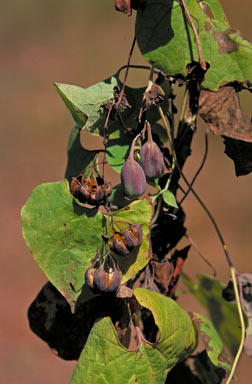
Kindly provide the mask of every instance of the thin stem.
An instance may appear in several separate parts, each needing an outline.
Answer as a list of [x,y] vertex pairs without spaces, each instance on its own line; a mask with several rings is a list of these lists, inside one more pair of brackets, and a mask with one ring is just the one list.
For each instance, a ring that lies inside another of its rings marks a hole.
[[123,82],[123,84],[122,88],[120,92],[119,98],[116,104],[115,109],[118,111],[119,108],[121,103],[125,88],[130,65],[130,63],[132,55],[135,45],[136,41],[136,37],[134,35],[134,37],[131,48],[128,59],[127,65]]
[[[198,169],[193,178],[190,184],[191,186],[192,187],[196,179],[200,173],[205,163],[207,157],[208,151],[208,130],[206,130],[205,135],[205,149],[203,158],[199,168]],[[190,189],[188,189],[180,201],[179,204],[180,205],[182,204],[188,195],[190,191]]]
[[190,24],[191,24],[192,29],[195,37],[198,53],[199,62],[203,70],[206,71],[206,63],[204,59],[203,58],[199,37],[193,21],[191,17],[190,13],[186,5],[184,0],[180,0],[182,5],[184,9]]
[[212,264],[206,259],[199,249],[197,245],[190,236],[188,236],[185,232],[185,235],[184,235],[188,240],[193,247],[194,247],[198,254],[207,265],[211,268],[213,272],[213,276],[216,277],[216,271]]
[[229,266],[233,266],[231,259],[228,252],[226,243],[225,242],[218,226],[209,210],[192,187],[191,186],[189,182],[183,173],[178,163],[172,138],[170,133],[168,125],[162,110],[160,106],[158,109],[162,120],[164,124],[167,131],[168,139],[173,150],[172,149],[172,153],[175,163],[176,167],[178,170],[181,176],[187,185],[189,189],[193,194],[207,214],[213,225],[220,240],[222,244],[225,255]]
[[242,352],[245,338],[245,325],[242,308],[241,304],[240,295],[237,286],[237,274],[235,269],[232,265],[230,268],[231,276],[233,284],[236,301],[239,316],[241,327],[241,335],[240,344],[234,360],[232,366],[228,379],[227,378],[226,384],[229,384],[233,378],[233,376],[235,372],[236,367]]
[[[172,174],[175,168],[175,159],[173,155],[172,158],[172,164],[171,171],[172,171],[170,176],[167,180],[164,188],[159,192],[158,199],[158,203],[156,211],[154,216],[151,221],[151,225],[153,225],[156,221],[157,220],[161,209],[162,199],[162,192],[169,189],[169,186],[172,178]],[[164,115],[162,108],[158,104],[158,108],[160,115],[162,115],[164,120],[163,121],[165,120],[165,127],[167,132],[167,136],[171,139],[170,130],[166,121]],[[174,120],[174,117],[172,112],[172,120]],[[173,147],[171,147],[172,152],[173,151]],[[171,141],[168,138],[169,142]]]

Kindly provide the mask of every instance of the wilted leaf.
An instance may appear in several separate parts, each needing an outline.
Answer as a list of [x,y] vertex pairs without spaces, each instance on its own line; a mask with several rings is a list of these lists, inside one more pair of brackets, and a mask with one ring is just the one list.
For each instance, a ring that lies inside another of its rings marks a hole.
[[236,176],[241,176],[249,174],[252,170],[252,143],[247,142],[239,140],[232,139],[224,136],[225,153],[234,161],[235,169]]
[[92,163],[95,157],[98,152],[96,151],[90,151],[83,148],[80,142],[80,135],[81,129],[76,125],[71,131],[69,139],[68,148],[68,161],[65,176],[70,182],[72,178],[76,176],[88,166]]
[[194,283],[189,277],[182,273],[181,277],[183,281],[189,289],[190,291],[196,298],[208,311],[214,326],[227,348],[235,355],[239,346],[241,333],[239,317],[237,311],[236,305],[227,302],[222,296],[222,292],[224,285],[217,280],[207,275],[196,275],[200,283]]
[[235,139],[244,140],[242,141],[252,142],[252,125],[250,120],[246,115],[240,106],[238,93],[234,89],[233,87],[228,86],[222,88],[217,92],[202,90],[200,94],[199,105],[200,106],[199,113],[200,115],[206,123],[212,133],[216,135],[223,135]]
[[43,287],[29,308],[28,313],[29,324],[32,331],[49,345],[49,347],[55,351],[59,357],[65,360],[77,360],[84,346],[95,319],[89,308],[86,308],[73,314],[69,304],[65,299],[49,281]]
[[213,364],[218,367],[224,368],[226,372],[231,370],[231,366],[228,360],[221,340],[213,325],[208,319],[201,315],[196,313],[192,313],[191,316],[194,323],[198,331],[199,338],[202,340],[208,356]]
[[[139,7],[137,14],[136,25],[136,36],[139,47],[144,57],[148,62],[152,62],[154,66],[159,68],[169,75],[181,75],[186,76],[186,66],[194,60],[198,60],[197,48],[194,35],[181,4],[177,1],[169,0],[150,0],[145,2],[143,7]],[[228,82],[237,81],[252,80],[252,70],[251,66],[252,54],[252,47],[250,43],[242,38],[239,33],[231,29],[226,17],[218,1],[216,0],[205,0],[204,3],[208,5],[214,17],[215,18],[211,18],[206,15],[201,7],[201,2],[194,0],[185,2],[187,6],[199,35],[204,60],[210,64],[210,68],[208,71],[202,84],[206,88],[213,90],[217,90],[223,84]]]
[[136,383],[141,384],[164,384],[166,379],[167,372],[179,361],[183,359],[191,353],[195,346],[196,341],[194,328],[191,320],[188,314],[174,301],[152,291],[138,288],[134,292],[139,303],[152,311],[160,332],[160,339],[156,344],[152,344],[146,341],[141,334],[140,329],[138,334],[139,340],[139,347],[135,350],[128,350],[119,343],[114,326],[109,318],[104,318],[95,323],[77,365],[72,378],[71,384],[82,384],[82,382],[96,384],[106,383],[113,384],[132,384]]
[[[252,357],[252,274],[248,273],[244,273],[239,275],[238,280],[239,278],[239,284],[241,287],[241,293],[240,295],[242,308],[247,318],[246,335],[244,344],[244,348],[247,354]],[[235,302],[235,296],[234,292],[233,283],[231,279],[227,286],[223,290],[223,297],[228,301]]]
[[120,11],[128,15],[129,16],[131,16],[132,11],[131,6],[131,0],[115,0],[115,6],[116,10]]
[[248,320],[248,325],[246,329],[246,336],[244,344],[244,348],[247,354],[252,357],[252,274],[246,273],[239,275],[239,280],[241,284],[242,288],[241,303]]

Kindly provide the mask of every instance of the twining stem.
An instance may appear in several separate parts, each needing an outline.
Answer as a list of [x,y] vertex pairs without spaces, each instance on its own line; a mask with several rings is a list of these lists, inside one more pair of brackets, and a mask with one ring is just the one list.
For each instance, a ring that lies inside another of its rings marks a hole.
[[[191,186],[192,187],[195,181],[202,169],[205,163],[207,157],[208,151],[208,129],[207,127],[205,134],[205,149],[203,158],[201,163],[192,180],[190,184]],[[190,189],[188,189],[185,193],[181,200],[180,199],[179,205],[181,205],[184,200],[185,200],[188,195],[190,191]]]
[[126,82],[130,66],[130,63],[133,52],[135,45],[136,41],[136,37],[134,35],[134,37],[130,51],[127,64],[125,73],[124,77],[123,84],[122,88],[120,92],[119,98],[115,106],[115,109],[118,111],[119,108],[121,103],[125,88],[126,84]]
[[206,71],[206,63],[204,59],[203,58],[200,42],[198,34],[193,21],[191,17],[190,13],[186,5],[184,0],[180,0],[181,3],[184,9],[188,19],[190,23],[195,37],[198,53],[199,62],[203,70]]
[[159,110],[161,118],[164,124],[167,131],[168,136],[168,140],[170,140],[170,144],[173,148],[173,154],[175,161],[176,166],[181,176],[187,185],[190,190],[194,195],[207,214],[213,224],[219,238],[222,244],[225,255],[229,266],[234,289],[237,307],[241,326],[241,335],[240,344],[234,360],[232,366],[230,373],[226,382],[226,384],[230,383],[232,379],[238,362],[242,352],[245,338],[245,324],[242,309],[240,297],[239,292],[237,286],[237,282],[236,271],[233,265],[227,249],[227,246],[219,229],[212,215],[208,209],[198,195],[194,190],[184,175],[178,163],[174,146],[171,135],[169,131],[169,127],[164,115],[160,108]]
[[[158,203],[155,214],[152,219],[151,224],[154,224],[156,221],[159,215],[161,207],[162,201],[162,200],[161,196],[163,192],[169,189],[169,187],[172,177],[173,172],[175,168],[175,158],[172,154],[172,160],[171,175],[167,180],[164,188],[159,192],[158,197]],[[161,116],[162,113],[164,119],[164,116],[162,108],[161,108],[159,104],[157,107]],[[172,117],[171,115],[172,125],[174,121],[174,116],[173,111],[171,111]],[[169,134],[168,132],[166,133],[170,135],[170,130],[168,128]],[[171,151],[173,151],[173,147],[171,147]]]
[[239,293],[237,285],[237,278],[239,279],[239,277],[238,277],[235,269],[232,265],[230,268],[231,276],[233,284],[236,301],[239,316],[241,327],[241,335],[240,344],[238,350],[234,359],[230,373],[226,382],[226,384],[229,384],[233,378],[235,371],[237,365],[241,355],[243,348],[245,337],[245,324],[243,314],[240,297],[241,291],[239,295]]
[[213,276],[216,277],[216,271],[212,264],[207,260],[201,252],[197,245],[189,235],[186,232],[184,236],[188,239],[188,240],[193,247],[194,247],[200,258],[202,258],[203,261],[211,268],[213,272]]
[[220,231],[220,230],[211,213],[195,191],[183,173],[178,163],[174,146],[172,138],[170,132],[168,124],[161,107],[158,108],[160,115],[160,116],[165,126],[167,133],[168,139],[172,148],[173,148],[172,154],[175,162],[176,167],[189,189],[193,194],[205,211],[210,219],[213,225],[222,244],[225,255],[228,263],[230,267],[233,266],[232,262],[227,249],[227,246]]

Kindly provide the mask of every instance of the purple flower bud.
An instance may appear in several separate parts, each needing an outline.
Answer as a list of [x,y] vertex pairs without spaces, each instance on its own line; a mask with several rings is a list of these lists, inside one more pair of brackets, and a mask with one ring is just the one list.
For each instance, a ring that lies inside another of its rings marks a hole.
[[149,178],[155,178],[159,177],[163,174],[164,170],[164,162],[163,155],[157,144],[153,141],[151,131],[150,125],[147,121],[148,135],[148,140],[142,147],[140,151],[140,163],[144,171],[145,175]]
[[134,160],[134,148],[135,142],[138,136],[133,140],[131,147],[130,153],[128,158],[121,170],[121,182],[126,195],[131,198],[137,197],[143,194],[146,188],[146,178],[142,168],[138,162]]
[[104,266],[102,264],[102,266],[98,268],[94,276],[93,284],[96,291],[96,292],[103,293],[116,293],[120,287],[121,281],[121,272],[116,268],[114,268],[114,269],[110,267],[107,272],[104,270]]

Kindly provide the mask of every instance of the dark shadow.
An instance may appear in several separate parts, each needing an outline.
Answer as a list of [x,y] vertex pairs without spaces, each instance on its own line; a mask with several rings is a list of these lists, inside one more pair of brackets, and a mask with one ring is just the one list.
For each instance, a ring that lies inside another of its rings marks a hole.
[[[150,4],[143,9],[138,11],[136,23],[136,32],[137,42],[142,54],[145,54],[156,49],[161,46],[165,46],[174,36],[174,32],[171,25],[171,17],[173,6],[174,0],[167,0],[165,1],[157,1]],[[156,7],[162,7],[162,10],[157,17]],[[144,20],[144,24],[146,24],[146,20],[148,20],[148,26],[143,26],[141,18],[143,16]],[[155,15],[155,18],[152,16]]]
[[95,156],[99,152],[95,151],[89,151],[82,147],[80,140],[80,135],[81,131],[76,125],[71,131],[69,138],[68,147],[68,161],[65,176],[70,182],[72,178],[76,176],[92,162]]
[[85,214],[88,217],[93,217],[97,214],[98,210],[98,207],[88,208],[82,206],[78,204],[73,200],[72,202],[73,208],[74,213],[79,216],[81,216]]
[[116,253],[112,252],[114,258],[118,264],[119,267],[123,275],[126,274],[130,266],[135,263],[140,247],[141,246],[137,246],[129,255],[125,256],[117,255]]
[[[192,44],[190,35],[189,30],[189,24],[183,7],[181,7],[184,21],[185,29],[187,36],[188,47],[189,49],[191,62],[195,61],[194,60],[193,52],[192,48]],[[191,29],[191,26],[190,27]]]
[[[160,0],[154,3],[146,5],[143,10],[138,11],[136,26],[136,34],[138,45],[142,53],[142,54],[146,54],[161,47],[167,45],[171,41],[174,36],[174,31],[171,24],[171,18],[174,4],[174,0],[159,1]],[[194,61],[191,38],[189,31],[190,26],[186,15],[182,5],[178,4],[180,6],[184,21],[185,28],[187,36],[187,42],[189,49],[190,53],[191,61]],[[156,7],[160,7],[162,10],[157,17]]]

